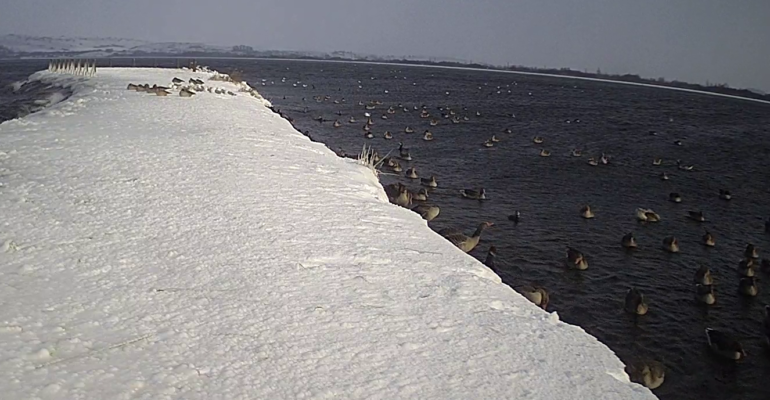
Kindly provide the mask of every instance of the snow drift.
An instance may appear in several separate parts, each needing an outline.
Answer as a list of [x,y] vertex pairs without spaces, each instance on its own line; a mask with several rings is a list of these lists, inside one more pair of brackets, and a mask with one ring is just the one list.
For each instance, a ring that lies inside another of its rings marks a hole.
[[[38,113],[0,124],[0,208],[4,211],[0,241],[0,371],[4,398],[105,398],[192,399],[282,398],[380,398],[653,399],[651,391],[629,381],[622,363],[609,349],[581,329],[559,321],[501,283],[499,276],[431,231],[419,215],[389,203],[374,173],[354,160],[340,158],[321,144],[312,142],[267,108],[266,101],[250,95],[233,83],[209,81],[210,73],[177,70],[104,68],[95,79],[38,72],[29,79],[72,87],[73,96]],[[127,83],[169,85],[173,77],[201,79],[236,95],[202,92],[188,99],[175,92],[165,98],[126,90]]]

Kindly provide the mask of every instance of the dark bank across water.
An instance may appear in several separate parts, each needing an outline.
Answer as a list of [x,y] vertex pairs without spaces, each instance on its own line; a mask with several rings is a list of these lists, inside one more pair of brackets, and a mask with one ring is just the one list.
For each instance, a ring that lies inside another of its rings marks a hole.
[[[430,202],[441,206],[440,216],[429,224],[435,230],[453,226],[471,232],[481,220],[494,222],[471,255],[483,260],[491,244],[498,249],[498,274],[513,287],[535,283],[550,290],[549,311],[557,311],[563,321],[580,326],[609,346],[625,363],[646,357],[662,361],[667,369],[666,382],[654,392],[663,399],[770,399],[770,390],[762,380],[770,374],[770,353],[762,344],[763,305],[770,303],[770,273],[760,272],[759,296],[750,299],[739,295],[737,266],[747,242],[756,245],[762,258],[770,258],[770,235],[764,233],[764,222],[770,215],[770,105],[660,89],[535,76],[399,66],[287,61],[208,60],[204,63],[222,72],[241,69],[245,79],[294,122],[294,126],[334,149],[357,154],[365,142],[383,154],[396,149],[401,140],[415,159],[401,165],[414,166],[421,177],[436,175],[439,187],[430,191]],[[749,356],[737,365],[715,358],[706,346],[704,330],[707,326],[725,330],[741,340]],[[705,264],[716,277],[717,304],[706,307],[694,302],[693,273]],[[649,315],[635,317],[623,312],[624,294],[631,285],[641,290],[650,302]],[[586,272],[566,271],[562,263],[567,245],[584,251],[590,264]],[[635,221],[635,208],[651,208],[662,216],[661,223],[642,225]],[[485,187],[489,201],[468,201],[459,195],[460,189]],[[419,184],[383,168],[382,183],[402,182],[417,191]],[[12,66],[23,77],[46,66],[45,62],[18,62]],[[666,236],[677,236],[682,252],[669,255],[660,246]],[[629,253],[620,246],[621,236],[633,231],[640,248]],[[604,153],[611,157],[611,165],[589,166],[586,160]],[[709,249],[699,242],[706,229],[716,236],[717,246]],[[702,210],[709,221],[699,224],[686,218],[690,210]],[[364,138],[365,111],[371,113],[373,140]],[[589,221],[580,217],[580,208],[589,203],[597,217]],[[145,60],[148,66],[176,66],[176,60]],[[442,117],[440,107],[453,109],[461,123]],[[501,140],[492,148],[481,146],[492,134]],[[732,201],[718,198],[720,188],[732,191]],[[520,210],[522,222],[515,224],[505,217]],[[414,108],[425,105],[431,118],[421,118]],[[668,201],[669,192],[681,193],[682,203]],[[383,103],[368,111],[360,104],[377,100]],[[421,140],[426,128],[434,134],[434,141]],[[677,169],[676,160],[693,167],[692,171]],[[582,149],[583,157],[572,157],[572,148]],[[671,179],[663,182],[658,175],[665,170]],[[533,144],[533,136],[543,136],[543,144]],[[551,157],[539,157],[541,148],[551,152]],[[393,133],[393,140],[384,140],[385,130]],[[651,164],[654,158],[663,159],[661,167]],[[338,129],[331,124],[336,118],[343,123]],[[440,121],[435,127],[428,124],[432,117]],[[414,128],[414,134],[403,133],[406,126]],[[10,83],[4,73],[0,86]]]

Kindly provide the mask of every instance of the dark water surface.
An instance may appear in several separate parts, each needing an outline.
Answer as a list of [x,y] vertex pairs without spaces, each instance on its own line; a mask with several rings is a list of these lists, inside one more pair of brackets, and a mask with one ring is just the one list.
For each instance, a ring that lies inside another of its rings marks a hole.
[[[296,127],[332,148],[357,154],[365,142],[384,154],[403,142],[415,159],[405,165],[415,166],[420,176],[436,175],[440,187],[430,192],[430,202],[441,206],[441,215],[429,225],[435,230],[453,226],[471,232],[480,221],[494,222],[471,255],[483,259],[490,245],[497,246],[499,275],[512,287],[538,283],[551,293],[550,311],[557,311],[563,321],[580,326],[606,344],[626,363],[645,357],[659,360],[667,366],[666,382],[654,392],[663,399],[769,399],[770,388],[762,381],[770,376],[770,353],[762,343],[763,305],[770,303],[770,275],[760,272],[760,294],[750,300],[739,295],[737,266],[747,242],[757,245],[761,257],[770,257],[770,235],[763,234],[763,222],[770,214],[770,105],[675,91],[598,82],[496,73],[393,66],[287,61],[207,60],[209,66],[228,73],[234,66],[243,70],[245,79],[293,120]],[[741,340],[749,356],[737,365],[715,358],[707,349],[704,328],[721,328]],[[710,267],[717,283],[717,304],[709,307],[694,303],[693,274],[702,264]],[[644,292],[650,304],[650,313],[641,317],[629,316],[622,308],[625,291],[632,285]],[[588,271],[565,271],[562,262],[567,245],[583,250],[590,263]],[[661,223],[644,225],[635,222],[635,208],[650,208],[662,215]],[[459,189],[484,187],[490,200],[482,202],[461,199]],[[620,247],[620,238],[633,231],[641,248],[631,254]],[[664,236],[677,236],[682,252],[670,255],[660,248]],[[613,156],[610,166],[589,166],[586,160],[604,153]],[[454,125],[437,107],[448,107],[469,120]],[[418,184],[399,175],[382,174],[383,184],[399,181],[417,190]],[[363,138],[364,112],[372,113],[374,139]],[[699,243],[706,228],[716,236],[717,247],[708,249]],[[413,107],[424,105],[440,125],[431,127]],[[685,218],[689,210],[703,210],[708,221],[700,225]],[[592,220],[581,219],[579,209],[589,203],[597,216]],[[14,66],[24,77],[45,65]],[[494,148],[484,148],[481,144],[494,134],[501,140]],[[719,188],[732,190],[733,201],[719,200]],[[518,209],[522,214],[518,226],[505,218]],[[668,202],[670,191],[682,194],[682,204]],[[358,104],[376,100],[383,102],[371,111]],[[677,158],[695,169],[682,172],[675,165]],[[422,132],[429,128],[436,140],[422,141]],[[571,148],[583,149],[583,157],[571,157]],[[552,152],[550,157],[538,157],[541,147]],[[663,181],[657,176],[665,170],[672,179]],[[542,145],[533,144],[534,135],[546,139]],[[663,158],[663,166],[652,166],[653,158]],[[394,135],[393,141],[382,138],[386,130]],[[397,111],[381,119],[390,105]],[[343,123],[339,129],[331,125],[336,118]],[[328,100],[316,101],[313,96],[329,96]],[[313,120],[320,116],[331,121],[322,123]],[[3,73],[0,86],[10,83]],[[358,120],[353,125],[347,122],[352,115]],[[403,133],[407,125],[416,133]],[[147,65],[164,65],[151,59]]]

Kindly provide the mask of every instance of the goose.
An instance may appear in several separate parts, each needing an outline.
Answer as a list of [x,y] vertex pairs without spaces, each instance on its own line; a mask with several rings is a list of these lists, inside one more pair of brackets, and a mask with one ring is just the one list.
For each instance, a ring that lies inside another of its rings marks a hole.
[[676,160],[676,162],[677,168],[681,170],[692,171],[694,167],[692,166],[694,165],[686,165],[682,164],[680,160]]
[[438,186],[437,183],[435,176],[431,175],[431,177],[429,178],[421,178],[421,184],[428,187],[435,188]]
[[409,133],[413,133],[414,131],[414,129],[410,127],[407,126],[404,131],[404,132],[408,134]]
[[373,120],[367,115],[367,121],[365,125],[368,126],[373,126],[374,124]]
[[585,219],[593,219],[595,216],[591,209],[589,205],[586,205],[581,208],[580,213],[581,213],[581,217]]
[[604,165],[608,165],[610,162],[610,160],[603,152],[600,158],[600,163]]
[[440,122],[436,119],[432,119],[430,122],[430,126],[437,126],[439,123]]
[[489,148],[494,146],[494,143],[489,140],[487,140],[481,144],[485,147]]
[[749,297],[753,297],[757,296],[758,292],[757,279],[756,277],[741,277],[739,283],[739,293]]
[[367,130],[364,134],[364,137],[368,139],[372,139],[374,136],[372,132]]
[[749,245],[748,243],[744,252],[744,256],[748,259],[758,259],[759,257],[758,252],[756,248],[753,244],[749,243]]
[[392,115],[396,113],[396,111],[392,106],[388,108],[387,113]]
[[715,295],[714,286],[710,284],[709,285],[701,284],[696,284],[696,300],[707,305],[711,305],[715,304],[716,300]]
[[663,239],[663,249],[671,253],[675,253],[679,252],[678,240],[674,237],[670,236]]
[[537,144],[539,144],[543,143],[544,139],[541,137],[537,136],[533,138],[533,142]]
[[669,194],[669,201],[676,203],[681,203],[682,199],[681,195],[679,193],[673,192]]
[[418,179],[418,175],[417,175],[415,167],[411,167],[405,172],[405,176],[408,178],[413,179]]
[[682,146],[682,141],[680,140],[676,140],[675,139],[674,144],[678,146]]
[[381,119],[386,120],[388,119],[388,116],[386,114],[382,114],[384,115],[381,115]]
[[659,215],[651,209],[637,208],[636,213],[637,220],[643,222],[659,222],[661,219]]
[[182,88],[179,93],[180,97],[192,97],[196,93],[187,88]]
[[543,287],[524,286],[519,289],[520,293],[530,301],[539,307],[545,310],[549,302],[549,294]]
[[127,90],[132,90],[137,91],[139,87],[138,85],[131,83],[130,82],[127,86]]
[[714,247],[715,245],[715,237],[708,231],[706,231],[702,237],[702,242],[705,246],[710,247]]
[[362,128],[364,132],[369,132],[371,129],[369,125],[367,124],[365,124]]
[[660,362],[654,361],[646,361],[648,362],[631,364],[627,366],[626,371],[633,382],[640,383],[652,390],[656,389],[664,383],[665,377],[665,367]]
[[662,172],[659,176],[661,180],[665,181],[669,180],[669,178],[666,172]]
[[645,301],[644,296],[638,289],[632,287],[627,291],[625,299],[624,308],[627,312],[638,315],[645,315],[648,311],[648,306]]
[[762,333],[763,333],[765,337],[765,341],[768,346],[770,346],[770,305],[766,305],[765,308],[765,320],[763,324],[762,325]]
[[635,249],[637,248],[637,244],[634,236],[633,233],[629,233],[625,235],[624,235],[621,241],[622,246],[627,249]]
[[342,126],[342,125],[339,120],[335,120],[333,124],[334,129],[335,128],[338,128]]
[[662,159],[658,158],[655,158],[653,161],[653,165],[655,166],[659,166],[662,165]]
[[387,130],[384,134],[384,138],[387,140],[389,140],[393,138],[393,135],[388,131]]
[[731,336],[721,331],[711,328],[706,328],[705,331],[708,344],[712,351],[719,356],[732,360],[739,360],[746,357],[746,354],[741,344]]
[[428,197],[428,193],[426,188],[421,188],[417,193],[412,196],[414,201],[427,201]]
[[498,143],[500,140],[494,135],[492,135],[492,136],[489,140],[494,143]]
[[352,123],[356,123],[356,119],[355,118],[351,116],[348,121],[348,122],[352,124]]
[[434,139],[433,135],[430,131],[426,130],[424,134],[423,139],[425,141],[431,141]]
[[580,157],[582,156],[582,152],[580,150],[576,149],[572,149],[571,154],[574,157]]
[[155,91],[154,92],[157,96],[161,96],[164,97],[169,95],[171,93],[168,91],[163,89],[157,88],[153,90]]
[[713,285],[713,278],[711,274],[710,270],[707,266],[703,265],[695,272],[694,279],[694,283],[702,285]]
[[719,198],[723,200],[727,200],[727,201],[731,200],[731,192],[728,190],[720,189],[719,192]]
[[[390,186],[386,193],[389,193],[389,199],[395,204],[404,207],[406,207],[410,205],[412,201],[411,195],[405,186],[399,183],[394,186]],[[393,194],[394,190],[397,193]]]
[[704,222],[706,221],[705,216],[704,216],[702,211],[688,211],[688,218],[694,221],[699,222]]
[[584,256],[582,252],[568,246],[567,252],[566,262],[569,268],[574,268],[580,270],[586,270],[588,267],[588,263]]
[[519,211],[515,211],[515,213],[508,216],[508,220],[509,220],[515,223],[513,224],[518,224],[520,221],[520,213]]
[[549,157],[551,155],[550,151],[544,150],[546,149],[541,149],[539,155],[542,157]]
[[475,115],[477,116],[475,117],[481,117],[482,113],[481,115],[481,112],[477,111]]
[[504,133],[511,134],[512,132],[513,131],[509,128],[505,128],[503,131]]
[[598,162],[595,158],[591,157],[588,161],[588,164],[592,166],[598,166]]
[[751,277],[755,276],[756,272],[756,267],[752,259],[740,260],[737,270],[740,276]]
[[408,150],[403,147],[403,143],[399,141],[399,156],[404,160],[409,161],[413,160]]
[[395,162],[393,166],[391,167],[393,171],[394,172],[398,173],[403,171],[402,167],[399,162]]
[[175,77],[172,79],[172,83],[175,84],[181,84],[185,82],[183,80],[176,77]]
[[494,225],[492,222],[481,222],[478,226],[474,233],[470,237],[464,234],[455,230],[447,230],[443,236],[453,244],[463,251],[467,253],[474,249],[479,241],[482,233],[485,229]]
[[440,214],[440,209],[437,205],[422,204],[418,204],[411,209],[420,215],[424,219],[429,222],[436,218]]
[[481,189],[477,191],[472,189],[462,189],[460,192],[463,198],[478,200],[482,200],[486,199],[485,194],[485,189],[483,188],[479,188]]
[[494,271],[495,269],[496,271],[496,265],[495,261],[497,254],[496,247],[494,246],[490,246],[486,257],[484,261],[484,264],[488,267]]

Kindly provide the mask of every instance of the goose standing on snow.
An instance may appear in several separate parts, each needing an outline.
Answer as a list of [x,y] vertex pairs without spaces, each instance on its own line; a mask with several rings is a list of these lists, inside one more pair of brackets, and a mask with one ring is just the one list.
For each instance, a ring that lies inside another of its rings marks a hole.
[[485,194],[485,190],[486,189],[482,188],[477,191],[472,189],[462,189],[460,192],[463,198],[478,200],[482,200],[486,199]]
[[432,188],[436,188],[437,186],[437,182],[435,176],[431,175],[430,178],[421,178],[421,184]]
[[679,252],[678,240],[675,237],[672,236],[664,238],[663,243],[663,249],[671,253],[675,253]]
[[707,305],[713,305],[716,301],[714,287],[713,285],[696,284],[696,300]]
[[747,259],[757,259],[760,257],[756,248],[753,244],[749,243],[746,248],[744,252],[744,257]]
[[497,254],[496,247],[494,246],[490,246],[488,250],[488,252],[484,262],[485,265],[494,271],[495,269],[496,271],[496,265],[495,261]]
[[625,235],[624,235],[621,242],[622,246],[627,249],[635,249],[637,248],[637,244],[634,236],[633,233],[629,233]]
[[703,265],[695,272],[694,279],[694,283],[702,285],[713,285],[713,278],[711,274],[710,270],[707,266]]
[[722,357],[732,360],[739,360],[746,357],[746,354],[741,344],[729,335],[721,331],[711,328],[706,328],[705,332],[707,337],[707,341],[709,346],[714,353]]
[[593,219],[595,216],[591,209],[589,205],[586,205],[581,208],[580,213],[581,213],[581,217],[585,219]]
[[630,364],[626,367],[626,371],[633,382],[639,383],[652,390],[656,389],[664,383],[665,379],[665,367],[660,362],[654,361],[646,361],[648,362]]
[[416,212],[424,219],[429,222],[436,218],[440,213],[440,209],[437,205],[422,204],[418,204],[412,208],[412,211]]
[[673,192],[669,194],[669,201],[676,203],[681,203],[682,199],[681,195],[679,193]]
[[463,251],[467,253],[469,252],[478,245],[482,232],[487,228],[493,226],[494,224],[490,222],[481,222],[478,226],[474,233],[470,237],[460,232],[453,230],[446,230],[443,236],[453,244]]
[[549,302],[549,294],[543,287],[524,286],[519,289],[520,293],[524,296],[530,301],[541,308],[545,310]]
[[638,315],[645,315],[648,311],[648,306],[645,301],[644,296],[638,289],[632,287],[627,291],[625,299],[624,308],[627,312]]
[[413,179],[418,179],[418,175],[417,175],[415,167],[411,167],[405,172],[405,176],[408,178]]
[[568,246],[567,252],[566,262],[569,268],[574,268],[580,270],[586,270],[588,267],[588,263],[584,256],[582,252]]
[[753,297],[757,296],[758,292],[757,279],[756,277],[742,277],[739,282],[739,293],[745,296]]
[[710,247],[714,247],[715,245],[715,237],[708,231],[706,231],[702,237],[702,242],[705,246]]

